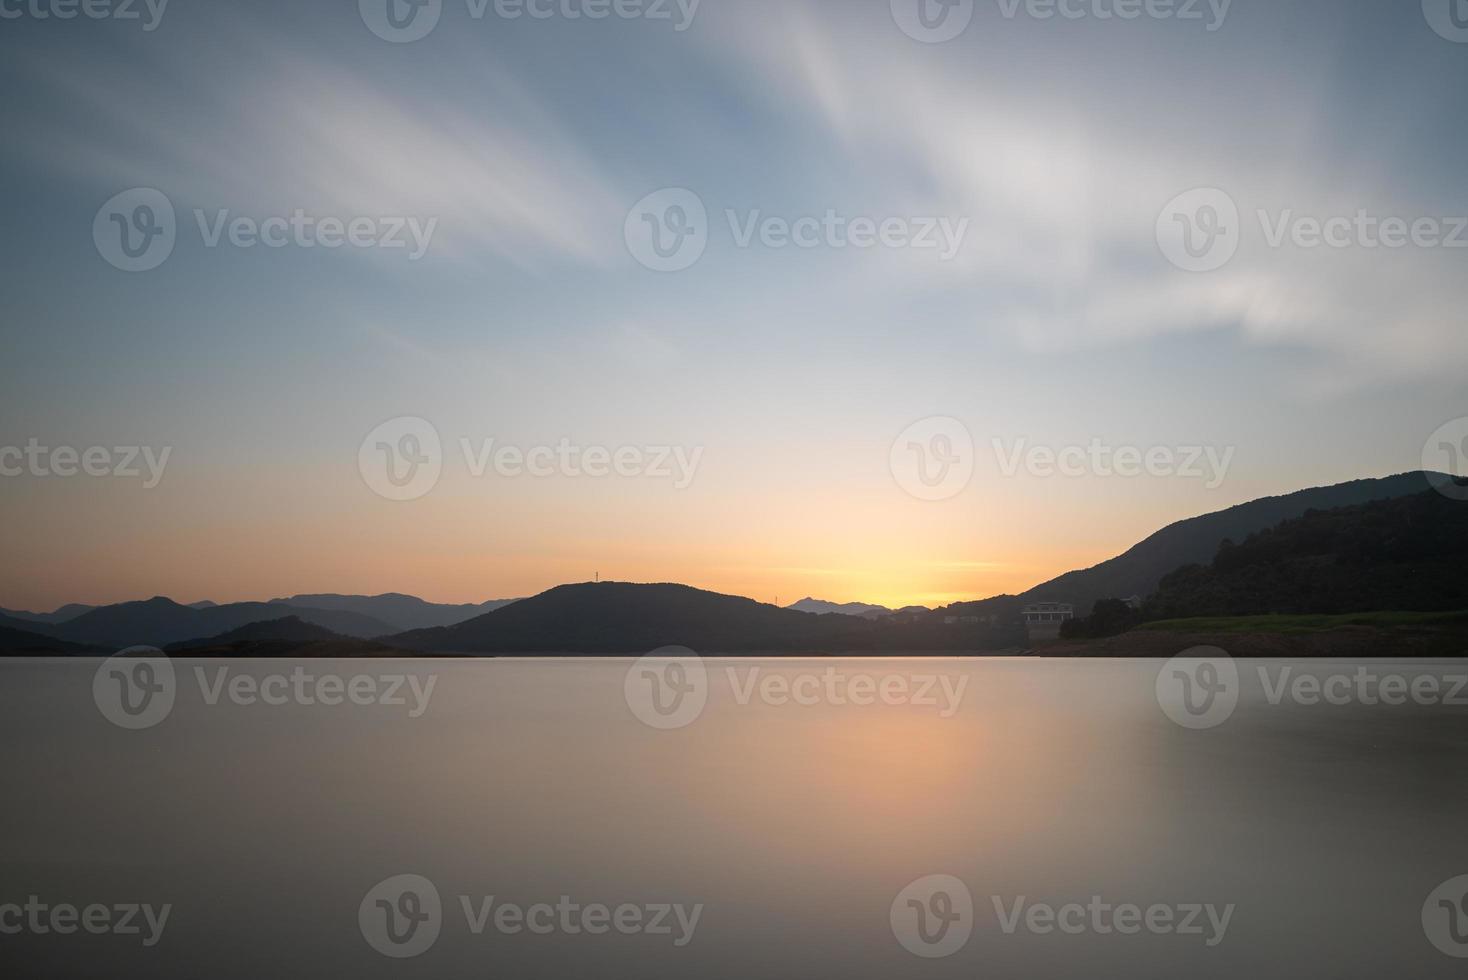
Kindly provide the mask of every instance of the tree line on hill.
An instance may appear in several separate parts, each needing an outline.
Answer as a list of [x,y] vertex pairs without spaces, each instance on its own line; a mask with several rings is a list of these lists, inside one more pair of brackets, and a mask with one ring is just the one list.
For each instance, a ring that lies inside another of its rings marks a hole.
[[1063,638],[1097,638],[1117,635],[1149,622],[1180,619],[1288,614],[1339,614],[1387,611],[1439,612],[1468,609],[1468,504],[1435,491],[1326,510],[1311,509],[1301,516],[1249,535],[1239,544],[1225,538],[1210,564],[1187,564],[1164,576],[1157,590],[1136,609],[1117,599],[1098,600],[1088,617],[1064,624]]

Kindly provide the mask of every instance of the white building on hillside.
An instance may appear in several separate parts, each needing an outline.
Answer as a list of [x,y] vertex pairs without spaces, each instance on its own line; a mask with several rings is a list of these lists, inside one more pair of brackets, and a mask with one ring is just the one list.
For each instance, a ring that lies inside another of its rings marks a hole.
[[1049,602],[1042,602],[1026,606],[1023,611],[1023,616],[1027,630],[1028,638],[1032,641],[1059,638],[1061,625],[1065,622],[1074,619],[1074,607],[1071,603]]

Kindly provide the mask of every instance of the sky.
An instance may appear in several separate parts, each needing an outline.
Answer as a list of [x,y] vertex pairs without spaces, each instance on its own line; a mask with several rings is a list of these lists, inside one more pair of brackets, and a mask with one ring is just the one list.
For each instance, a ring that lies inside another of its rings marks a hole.
[[0,603],[16,610],[145,598],[228,601],[314,592],[407,592],[445,603],[523,596],[572,580],[674,581],[786,604],[802,597],[928,605],[1016,591],[1113,556],[1168,523],[1274,493],[1452,463],[1441,446],[1468,447],[1467,219],[1468,13],[1441,0],[1278,1],[960,0],[952,9],[911,0],[618,0],[455,0],[292,3],[130,5],[129,16],[59,18],[65,0],[0,0],[0,191],[10,232],[0,238]]

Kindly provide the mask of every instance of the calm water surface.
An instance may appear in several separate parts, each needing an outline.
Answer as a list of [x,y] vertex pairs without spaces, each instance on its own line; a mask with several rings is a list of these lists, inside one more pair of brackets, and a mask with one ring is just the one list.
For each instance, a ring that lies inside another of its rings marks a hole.
[[[1259,667],[1275,682],[1286,665],[1240,662],[1242,701],[1223,724],[1195,731],[1173,722],[1158,701],[1158,661],[866,660],[707,661],[706,704],[682,728],[652,728],[629,703],[631,660],[308,662],[311,675],[409,675],[432,694],[418,718],[409,684],[399,690],[407,704],[266,704],[209,696],[221,670],[258,681],[297,665],[178,662],[174,707],[155,727],[124,731],[104,717],[92,690],[98,660],[0,663],[0,724],[5,802],[0,812],[0,903],[171,906],[157,944],[118,934],[0,934],[0,959],[26,963],[25,976],[764,977],[1462,977],[1468,964],[1435,948],[1429,932],[1467,946],[1468,910],[1442,905],[1440,924],[1423,915],[1434,889],[1468,870],[1468,704],[1271,704]],[[1200,911],[1195,934],[1161,926],[1123,935],[1088,908],[1047,929],[1045,908],[1085,905],[1166,907],[1179,925],[1193,905],[1231,911],[1222,934]],[[376,950],[391,914],[402,939],[414,914],[438,936],[416,956],[395,959]],[[548,934],[496,923],[496,909],[560,903],[582,911],[528,913]],[[1384,662],[1374,672],[1450,679],[1468,664]],[[436,892],[409,902],[375,889],[399,875],[422,876]],[[1314,664],[1307,675],[1354,674],[1362,664]],[[671,911],[649,932],[660,905],[698,913],[691,928]],[[624,908],[621,931],[585,907]],[[889,696],[851,703],[866,682]]]

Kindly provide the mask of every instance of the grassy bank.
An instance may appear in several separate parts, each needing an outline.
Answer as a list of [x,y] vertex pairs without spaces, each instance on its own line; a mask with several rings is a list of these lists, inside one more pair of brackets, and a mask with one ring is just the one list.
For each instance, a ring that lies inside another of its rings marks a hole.
[[1411,612],[1383,611],[1337,615],[1277,615],[1180,619],[1152,622],[1139,627],[1137,631],[1204,633],[1302,635],[1355,626],[1389,629],[1421,627],[1468,627],[1468,611],[1450,612]]

